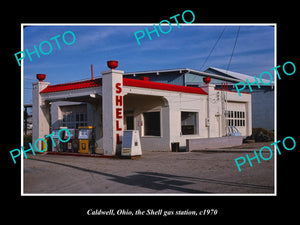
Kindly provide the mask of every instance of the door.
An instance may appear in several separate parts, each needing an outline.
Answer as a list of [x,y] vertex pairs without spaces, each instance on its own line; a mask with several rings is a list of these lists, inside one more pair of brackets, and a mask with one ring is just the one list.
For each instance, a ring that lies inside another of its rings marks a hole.
[[126,116],[126,126],[127,130],[134,130],[134,117],[132,116]]

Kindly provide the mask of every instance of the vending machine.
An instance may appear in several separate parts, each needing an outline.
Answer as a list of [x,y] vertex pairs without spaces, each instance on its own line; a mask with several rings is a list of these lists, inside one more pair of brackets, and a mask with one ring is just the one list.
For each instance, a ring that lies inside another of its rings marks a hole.
[[79,149],[79,153],[95,153],[95,127],[91,126],[86,126],[82,127],[79,127],[78,129]]

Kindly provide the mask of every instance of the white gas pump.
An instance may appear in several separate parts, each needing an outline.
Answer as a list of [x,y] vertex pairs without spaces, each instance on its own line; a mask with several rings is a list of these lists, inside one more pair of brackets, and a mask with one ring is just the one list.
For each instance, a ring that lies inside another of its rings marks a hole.
[[60,140],[58,138],[58,131],[61,129],[57,128],[53,128],[52,130],[52,134],[54,131],[54,135],[52,137],[54,141],[55,145],[55,147],[53,143],[52,145],[52,151],[55,152],[59,152],[60,148]]
[[74,143],[72,142],[74,142],[76,130],[74,129],[68,129],[71,135],[70,139],[69,136],[68,132],[65,132],[64,137],[65,140],[71,139],[66,143],[67,145],[66,147],[68,152],[74,152],[73,145]]

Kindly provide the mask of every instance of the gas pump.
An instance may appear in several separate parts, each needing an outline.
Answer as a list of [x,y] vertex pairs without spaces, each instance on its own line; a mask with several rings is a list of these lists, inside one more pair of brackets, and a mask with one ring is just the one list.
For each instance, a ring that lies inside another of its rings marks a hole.
[[[70,139],[67,143],[66,141],[64,148],[66,149],[63,151],[72,152],[76,152],[74,151],[76,147],[75,145],[74,147],[76,136],[76,130],[74,129],[68,129],[71,135]],[[69,135],[68,132],[65,132],[64,137],[65,140],[69,139]]]
[[[67,142],[60,142],[60,145],[59,150],[63,152],[67,152],[67,148],[68,146]],[[68,133],[63,130],[63,131],[60,132],[60,137],[62,140],[66,140],[68,137]],[[66,127],[60,127],[60,129],[69,129]]]
[[89,152],[94,154],[95,152],[95,127],[91,126],[86,126],[84,127],[79,127],[78,137],[79,141],[79,153],[89,153]]
[[73,140],[72,141],[72,152],[77,153],[79,152],[79,146],[78,133],[78,129],[75,129],[75,135]]
[[[60,140],[58,138],[58,131],[61,129],[57,128],[53,128],[52,130],[52,134],[54,131],[54,135],[52,137],[55,144],[55,146],[53,143],[52,147],[52,151],[55,152],[59,152],[60,150]],[[60,134],[61,136],[62,131]]]
[[47,148],[46,147],[46,146],[44,141],[43,143],[42,141],[42,149],[46,149],[44,152],[49,152],[47,151],[51,152],[52,150],[52,142],[50,137],[49,135],[46,139],[46,135],[44,139],[45,139],[45,140],[47,144]]

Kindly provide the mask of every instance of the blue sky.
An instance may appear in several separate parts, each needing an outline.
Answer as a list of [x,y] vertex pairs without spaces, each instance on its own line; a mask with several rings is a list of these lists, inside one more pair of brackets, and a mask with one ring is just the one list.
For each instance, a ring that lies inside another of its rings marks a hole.
[[[94,72],[94,77],[101,76],[100,72],[108,69],[106,65],[106,60],[119,60],[119,65],[117,69],[127,72],[182,68],[200,70],[205,60],[225,26],[226,28],[216,47],[202,70],[211,67],[226,69],[228,64],[238,29],[237,25],[225,25],[215,26],[195,24],[188,26],[181,25],[179,29],[175,23],[170,32],[166,34],[161,33],[159,38],[153,32],[151,41],[147,36],[140,40],[141,46],[137,42],[133,33],[139,30],[153,29],[153,24],[148,25],[122,26],[103,25],[95,26],[29,26],[24,29],[24,49],[28,48],[29,52],[34,51],[34,44],[37,48],[42,41],[48,41],[52,44],[53,50],[49,55],[40,54],[40,59],[33,53],[31,63],[27,55],[23,61],[24,69],[24,103],[32,103],[31,83],[36,81],[36,74],[43,73],[47,76],[45,81],[55,84],[90,78],[90,65],[93,64]],[[259,76],[261,72],[270,70],[274,65],[274,28],[270,26],[241,26],[237,43],[229,70],[246,74]],[[71,45],[64,44],[61,35],[67,31],[72,31],[76,37],[76,41]],[[60,34],[58,40],[62,49],[57,48],[55,40],[50,41],[50,38]],[[43,47],[45,53],[48,49],[46,43]],[[166,26],[162,30],[168,30]]]

